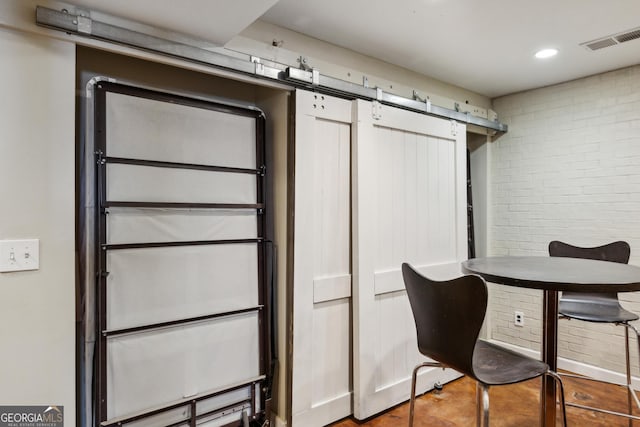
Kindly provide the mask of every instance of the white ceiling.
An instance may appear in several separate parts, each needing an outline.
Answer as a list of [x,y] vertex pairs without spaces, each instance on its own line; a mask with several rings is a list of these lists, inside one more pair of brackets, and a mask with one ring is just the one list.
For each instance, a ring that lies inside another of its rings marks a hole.
[[[640,0],[319,0],[69,0],[83,7],[196,37],[218,45],[224,45],[258,18],[263,20],[430,76],[491,97],[548,85],[640,63],[640,39],[595,51],[588,51],[581,43],[640,27]],[[556,57],[538,61],[533,56],[536,51],[547,47],[556,47],[560,51]]]
[[272,0],[164,0],[67,0],[92,12],[96,11],[155,27],[184,34],[210,43],[214,46],[222,46],[251,24],[279,0]]
[[[640,63],[640,39],[595,51],[589,51],[578,44],[640,27],[640,0],[363,0],[280,0],[261,19],[271,23],[375,57],[491,97],[544,86]],[[557,57],[544,60],[534,59],[534,52],[547,46],[559,49]]]

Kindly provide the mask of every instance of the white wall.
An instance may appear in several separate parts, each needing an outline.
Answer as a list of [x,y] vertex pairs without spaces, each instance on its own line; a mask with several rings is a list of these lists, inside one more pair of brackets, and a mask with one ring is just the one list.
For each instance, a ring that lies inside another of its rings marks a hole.
[[[628,241],[632,248],[630,263],[640,265],[640,65],[562,84],[494,99],[494,107],[503,122],[509,125],[509,132],[490,145],[490,188],[489,255],[546,255],[549,241],[556,239],[583,246],[595,246],[619,239]],[[525,290],[495,285],[491,291],[492,321],[491,335],[495,339],[538,350],[540,346],[541,292],[533,290]],[[589,324],[577,321],[561,321],[559,328],[559,356],[620,372],[624,369],[624,332],[622,327]],[[640,294],[620,294],[624,306],[640,314]],[[525,312],[525,328],[517,328],[513,325],[514,309]],[[637,373],[637,347],[632,343],[632,359]]]
[[[491,107],[491,100],[487,97],[452,84],[446,83],[393,64],[335,45],[263,21],[257,20],[225,46],[230,49],[236,50],[290,65],[295,67],[300,56],[304,56],[308,61],[307,65],[317,69],[323,74],[328,75],[357,84],[363,84],[363,76],[367,77],[370,87],[380,87],[383,91],[411,98],[415,89],[423,99],[428,96],[435,105],[453,109],[455,100],[463,111],[470,106],[476,106],[485,109]],[[274,40],[281,43],[280,47],[271,46]]]
[[488,241],[487,237],[488,199],[489,150],[490,144],[486,143],[488,137],[481,135],[475,135],[467,132],[467,146],[469,150],[472,188],[473,216],[474,227],[475,257],[483,257],[487,256]]
[[0,239],[40,238],[40,270],[26,272],[0,273],[0,340],[2,347],[0,354],[0,402],[4,405],[64,405],[65,426],[75,426],[75,289],[74,220],[75,216],[74,109],[75,45],[0,29],[0,50],[3,56],[0,66],[0,200]]
[[278,339],[276,353],[278,361],[272,406],[277,416],[275,421],[276,425],[282,425],[288,414],[287,401],[289,395],[287,379],[287,367],[288,369],[286,330],[288,323],[288,314],[290,309],[287,305],[287,252],[288,248],[287,231],[287,222],[289,218],[287,201],[288,179],[288,172],[287,168],[288,156],[287,134],[289,129],[289,114],[288,110],[289,94],[265,89],[257,91],[257,104],[266,114],[266,128],[268,149],[267,156],[267,162],[272,165],[270,177],[271,182],[268,191],[272,191],[273,203],[273,239],[275,244],[277,268],[276,296],[277,323],[278,329],[276,333]]

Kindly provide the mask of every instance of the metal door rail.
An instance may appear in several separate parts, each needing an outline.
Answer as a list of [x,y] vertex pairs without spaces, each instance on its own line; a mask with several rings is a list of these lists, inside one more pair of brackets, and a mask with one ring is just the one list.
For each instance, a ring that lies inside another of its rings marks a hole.
[[371,88],[320,74],[318,70],[309,71],[283,66],[279,68],[266,65],[251,57],[247,60],[158,37],[91,19],[90,17],[59,11],[40,6],[36,7],[36,23],[41,26],[61,31],[78,36],[92,38],[162,54],[239,73],[261,79],[266,79],[283,83],[293,88],[305,88],[350,99],[376,100],[385,104],[434,116],[474,125],[499,132],[508,132],[507,125],[480,117],[431,104],[428,99],[424,102],[387,93],[378,88]]

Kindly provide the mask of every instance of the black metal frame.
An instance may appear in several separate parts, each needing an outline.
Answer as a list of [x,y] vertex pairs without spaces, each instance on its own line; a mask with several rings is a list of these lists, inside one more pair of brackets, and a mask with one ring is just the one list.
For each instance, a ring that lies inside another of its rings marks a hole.
[[[265,118],[260,110],[229,105],[171,94],[110,82],[97,82],[95,89],[94,129],[96,164],[96,205],[97,209],[95,253],[96,277],[96,354],[94,368],[94,413],[96,426],[118,426],[184,406],[190,406],[190,417],[177,424],[189,423],[192,427],[196,425],[196,420],[219,413],[225,413],[238,407],[244,408],[249,405],[251,410],[250,419],[254,420],[268,415],[265,410],[267,398],[265,385],[271,381],[271,355],[270,340],[272,329],[268,296],[271,292],[268,287],[273,285],[267,280],[265,233],[267,229],[265,210],[266,171],[265,158]],[[249,379],[244,383],[168,404],[150,411],[107,421],[107,338],[128,333],[137,332],[235,315],[248,312],[258,312],[259,342],[259,377]],[[243,309],[117,330],[107,330],[106,308],[108,280],[107,253],[112,250],[180,246],[227,244],[255,243],[258,251],[258,306]],[[116,93],[173,103],[255,118],[256,122],[256,169],[235,168],[212,165],[191,164],[138,159],[108,157],[106,147],[106,93]],[[196,203],[147,202],[106,200],[107,164],[125,164],[150,167],[186,169],[233,173],[252,174],[256,176],[256,204]],[[107,244],[107,216],[109,207],[217,209],[255,209],[257,213],[257,238],[249,239],[113,244]],[[250,399],[203,414],[197,414],[196,406],[199,402],[243,387],[250,387]]]
[[468,259],[476,258],[474,225],[474,219],[472,195],[471,161],[470,160],[470,151],[467,147],[466,152],[466,166],[467,188],[467,225]]

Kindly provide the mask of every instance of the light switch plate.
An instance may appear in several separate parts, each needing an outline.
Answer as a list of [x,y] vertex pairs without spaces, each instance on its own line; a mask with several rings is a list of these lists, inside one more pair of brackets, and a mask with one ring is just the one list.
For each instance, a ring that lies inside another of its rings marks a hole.
[[33,270],[39,269],[39,239],[25,239],[23,240],[0,240],[0,272],[9,272]]

